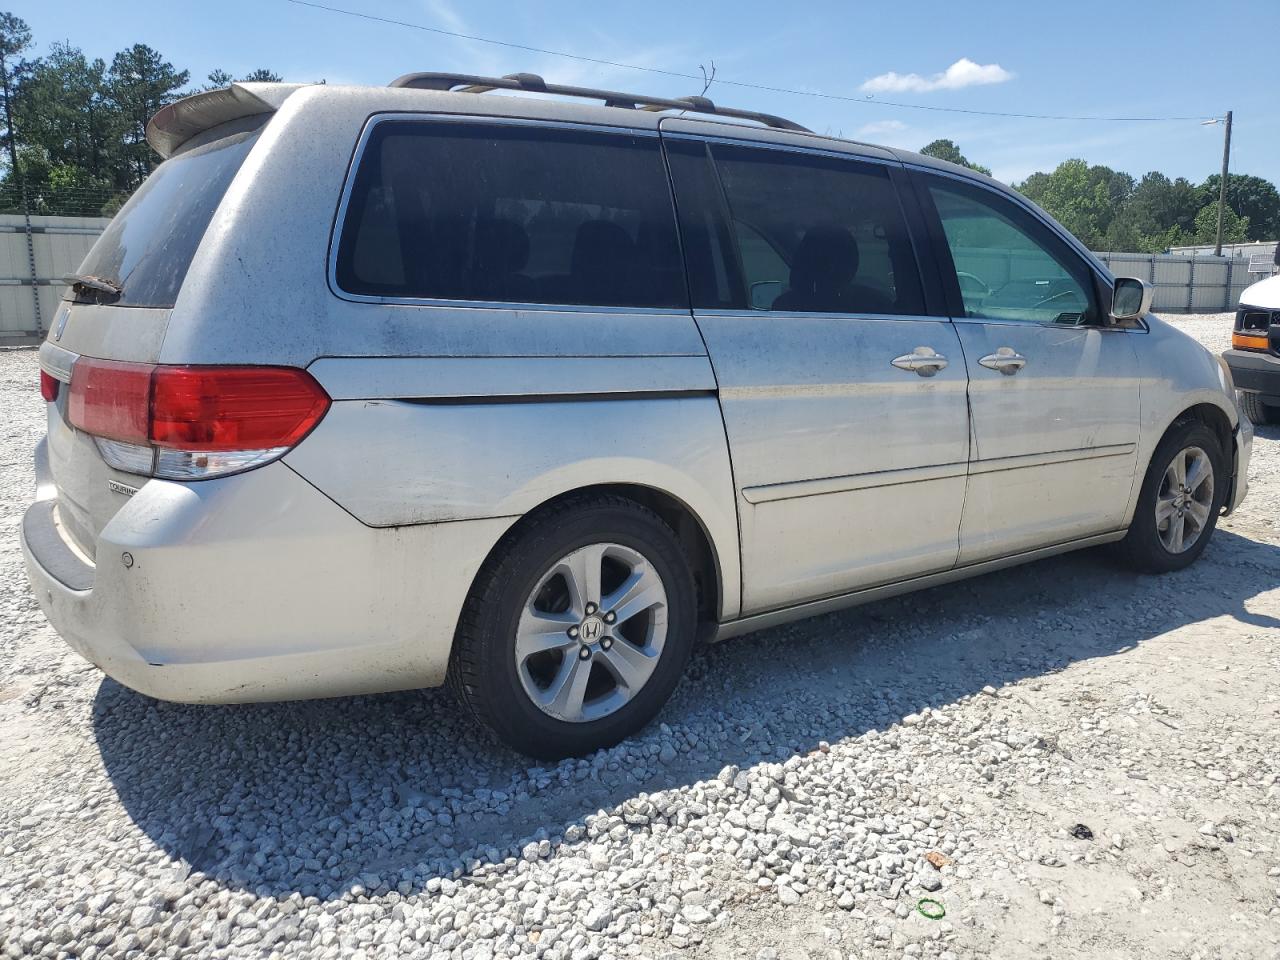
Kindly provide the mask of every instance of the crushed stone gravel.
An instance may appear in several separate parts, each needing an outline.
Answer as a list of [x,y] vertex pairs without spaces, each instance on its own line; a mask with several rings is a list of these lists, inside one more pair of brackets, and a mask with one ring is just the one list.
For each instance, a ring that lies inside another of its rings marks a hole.
[[[210,957],[711,958],[1190,958],[1280,956],[1280,569],[1280,428],[1258,430],[1248,499],[1193,568],[1163,578],[1132,575],[1097,552],[1079,553],[749,636],[701,651],[661,720],[625,744],[580,760],[536,766],[499,748],[468,724],[444,690],[274,705],[203,707],[159,703],[110,682],[61,643],[38,609],[24,578],[16,528],[32,494],[31,449],[43,430],[34,351],[0,351],[0,747],[0,956],[61,958]],[[1169,318],[1217,351],[1229,341],[1229,314]],[[926,897],[944,906],[945,918],[930,920],[917,906]]]

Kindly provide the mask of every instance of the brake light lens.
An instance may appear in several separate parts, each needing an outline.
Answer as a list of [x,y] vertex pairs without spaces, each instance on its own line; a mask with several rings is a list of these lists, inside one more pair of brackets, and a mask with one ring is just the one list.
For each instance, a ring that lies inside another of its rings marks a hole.
[[154,475],[177,479],[202,479],[243,470],[275,459],[297,444],[325,416],[331,401],[321,386],[304,369],[284,367],[181,366],[142,364],[82,358],[73,367],[67,416],[72,425],[94,436],[105,459],[114,466],[136,473],[149,458]]
[[155,365],[81,358],[74,363],[67,413],[72,425],[96,437],[142,444],[148,441],[148,417],[151,377]]
[[40,392],[43,399],[47,402],[51,403],[56,401],[58,397],[60,384],[58,380],[49,373],[42,369],[40,372]]
[[1232,348],[1255,350],[1267,350],[1269,346],[1267,334],[1256,334],[1238,331],[1234,331],[1232,335]]
[[158,367],[153,378],[150,431],[151,442],[158,446],[201,451],[234,451],[294,446],[317,424],[327,410],[331,399],[307,372],[298,368],[262,367],[204,368],[198,367]]

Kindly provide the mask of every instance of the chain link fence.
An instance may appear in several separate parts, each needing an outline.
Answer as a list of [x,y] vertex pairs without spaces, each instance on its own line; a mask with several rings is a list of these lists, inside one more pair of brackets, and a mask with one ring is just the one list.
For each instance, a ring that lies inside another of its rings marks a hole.
[[28,342],[43,337],[56,310],[64,277],[75,270],[112,216],[123,204],[129,195],[101,185],[67,183],[21,184],[11,179],[0,186],[0,344]]
[[0,185],[0,214],[15,215],[87,217],[112,217],[128,198],[130,193],[115,191],[103,186],[60,185],[26,185],[25,190],[12,180]]

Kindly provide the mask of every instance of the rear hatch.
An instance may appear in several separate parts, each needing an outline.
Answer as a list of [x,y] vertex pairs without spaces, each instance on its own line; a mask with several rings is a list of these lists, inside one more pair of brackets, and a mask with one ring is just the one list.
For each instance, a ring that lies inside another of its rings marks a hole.
[[71,380],[78,363],[82,372],[93,359],[139,364],[157,363],[170,315],[198,247],[232,181],[256,143],[270,113],[235,118],[187,139],[186,146],[157,167],[111,222],[76,272],[81,281],[69,286],[41,353],[42,383],[48,403],[49,466],[58,494],[58,519],[67,537],[92,559],[97,534],[150,472],[144,460],[117,449],[111,466],[103,456],[114,442],[73,427]]

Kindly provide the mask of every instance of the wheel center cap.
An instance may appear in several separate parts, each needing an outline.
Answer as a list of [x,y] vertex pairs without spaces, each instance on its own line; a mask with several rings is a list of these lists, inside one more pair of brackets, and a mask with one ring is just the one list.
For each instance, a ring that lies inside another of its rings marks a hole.
[[595,643],[604,635],[605,625],[601,618],[593,615],[585,618],[579,626],[579,639],[584,643]]

